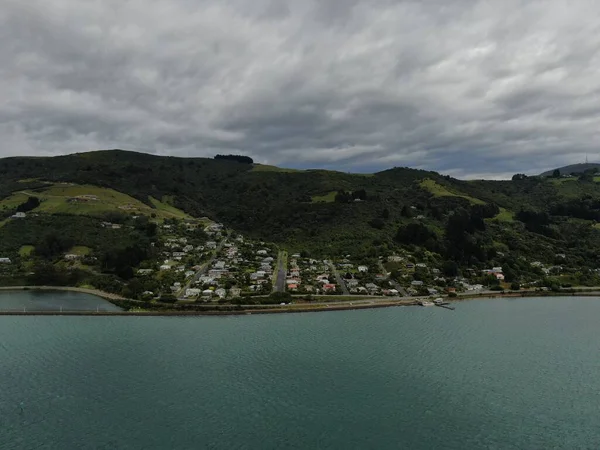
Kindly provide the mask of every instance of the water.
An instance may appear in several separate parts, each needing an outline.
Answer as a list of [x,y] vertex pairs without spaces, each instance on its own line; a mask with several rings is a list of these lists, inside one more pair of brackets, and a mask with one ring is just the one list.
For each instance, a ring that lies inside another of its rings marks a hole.
[[599,337],[600,299],[578,298],[547,298],[539,299],[486,300],[458,303],[457,310],[411,307],[358,311],[231,317],[0,317],[0,449],[293,449],[433,449],[597,449],[600,442],[600,341]]
[[75,292],[61,291],[40,291],[34,290],[24,291],[21,290],[17,291],[0,291],[0,311],[23,311],[24,309],[29,312],[52,311],[72,311],[120,311],[121,309],[101,298],[93,295]]

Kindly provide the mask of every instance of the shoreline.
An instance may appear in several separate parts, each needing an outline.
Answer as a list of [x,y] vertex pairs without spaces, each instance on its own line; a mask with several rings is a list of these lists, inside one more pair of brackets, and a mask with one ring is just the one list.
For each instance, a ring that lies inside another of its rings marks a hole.
[[[363,303],[319,303],[302,305],[296,304],[292,306],[282,307],[278,305],[241,305],[237,310],[235,305],[220,305],[225,309],[201,310],[177,310],[173,309],[138,311],[0,311],[0,316],[161,316],[234,316],[318,312],[324,312],[386,308],[392,307],[419,306],[418,302],[424,298],[417,298],[412,299],[403,298],[386,301],[372,301],[367,304],[364,298],[355,300]],[[464,295],[452,298],[445,297],[444,300],[452,304],[470,300],[480,300],[502,298],[557,297],[581,296],[586,297],[600,297],[600,291],[596,288],[588,288],[592,290],[572,290],[567,292],[535,291],[529,291]],[[12,287],[0,287],[0,291],[27,291],[31,290],[44,291],[75,292],[93,295],[107,300],[126,301],[143,303],[142,301],[129,299],[113,294],[94,289],[62,286],[16,286]]]

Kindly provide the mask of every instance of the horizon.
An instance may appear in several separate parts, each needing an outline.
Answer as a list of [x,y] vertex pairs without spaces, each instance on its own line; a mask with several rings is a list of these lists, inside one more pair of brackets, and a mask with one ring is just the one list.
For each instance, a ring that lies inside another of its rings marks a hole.
[[[431,168],[412,166],[407,165],[386,167],[371,171],[349,171],[341,170],[332,165],[318,167],[312,166],[291,166],[270,164],[256,160],[252,155],[242,154],[238,156],[246,156],[251,158],[254,164],[277,167],[283,169],[289,169],[302,171],[321,170],[345,173],[350,174],[373,174],[397,168],[404,168],[434,172],[444,176],[448,175],[456,179],[467,181],[474,180],[503,181],[510,180],[514,174],[524,174],[528,176],[538,176],[554,170],[576,165],[595,164],[600,165],[600,162],[586,161],[579,163],[567,163],[562,166],[549,168],[542,171],[534,173],[531,171],[520,171],[512,173],[502,174],[497,174],[487,177],[476,176],[456,177],[449,173],[442,172]],[[106,152],[117,151],[143,154],[160,157],[190,158],[209,159],[215,159],[216,155],[196,156],[174,155],[166,153],[153,153],[145,151],[120,148],[114,148],[110,149],[98,149],[53,155],[19,155],[0,157],[0,159],[7,158],[36,158],[55,157],[100,152]]]
[[218,1],[156,0],[143,4],[138,2],[85,4],[71,0],[33,0],[26,5],[9,0],[0,16],[5,45],[0,50],[5,76],[0,79],[0,93],[5,101],[0,120],[0,135],[3,140],[0,156],[47,156],[79,152],[83,149],[123,147],[152,154],[205,157],[220,153],[252,154],[261,163],[293,168],[320,168],[359,173],[374,172],[398,165],[445,173],[460,179],[503,179],[520,172],[535,174],[598,154],[600,116],[598,108],[600,59],[595,57],[600,44],[594,18],[600,11],[600,4],[513,0],[493,3],[478,0],[448,4],[439,0],[423,3],[388,0],[296,0]]

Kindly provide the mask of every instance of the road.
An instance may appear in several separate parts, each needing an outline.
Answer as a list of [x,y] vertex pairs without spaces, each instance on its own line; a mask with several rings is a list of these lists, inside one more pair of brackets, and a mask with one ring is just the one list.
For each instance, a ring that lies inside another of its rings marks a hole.
[[329,265],[331,270],[334,274],[336,278],[337,283],[340,287],[342,290],[343,295],[350,295],[350,293],[345,282],[342,278],[332,262],[330,260]]
[[185,292],[188,289],[210,268],[219,255],[224,245],[227,241],[229,237],[230,232],[228,232],[226,236],[220,241],[218,245],[210,259],[200,267],[200,269],[196,272],[179,292],[177,296],[179,300],[180,299],[184,299]]
[[279,251],[278,258],[278,262],[276,276],[276,281],[274,284],[274,292],[285,292],[287,271],[287,253],[284,251]]
[[387,275],[387,271],[385,267],[381,261],[379,261],[379,266],[382,272],[386,277],[386,278],[399,293],[400,293],[402,297],[408,297],[409,295],[407,291],[398,283]]

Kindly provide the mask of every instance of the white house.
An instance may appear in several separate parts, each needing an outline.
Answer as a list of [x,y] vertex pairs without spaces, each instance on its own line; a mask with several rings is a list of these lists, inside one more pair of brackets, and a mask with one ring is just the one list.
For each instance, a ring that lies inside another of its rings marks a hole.
[[170,270],[171,268],[171,266],[169,265],[164,264],[166,265],[161,265],[160,268],[160,270]]
[[209,289],[202,291],[202,295],[206,297],[212,297],[213,293],[213,291]]
[[22,212],[18,212],[11,216],[11,218],[18,219],[24,218],[26,217],[26,213]]
[[79,259],[80,256],[75,254],[67,254],[64,256],[65,260],[69,260],[70,261]]
[[3,264],[11,264],[11,262],[10,258],[5,257],[1,257],[0,259],[0,263]]
[[218,244],[214,241],[209,241],[205,243],[205,248],[210,249],[216,249],[217,245]]
[[188,288],[187,290],[186,288],[185,296],[186,298],[193,297],[198,297],[202,292],[202,290],[201,289],[193,288]]
[[225,298],[227,294],[226,290],[224,288],[220,288],[216,290],[215,293],[219,298]]
[[137,272],[138,275],[147,275],[152,273],[154,271],[151,269],[139,269]]
[[267,250],[263,249],[261,250],[259,250],[255,253],[258,255],[266,255],[268,254]]
[[361,272],[365,273],[368,272],[368,266],[363,265],[359,265],[357,268],[358,271]]
[[400,256],[394,255],[390,256],[389,255],[387,259],[388,261],[389,262],[399,262],[403,260],[404,259]]

